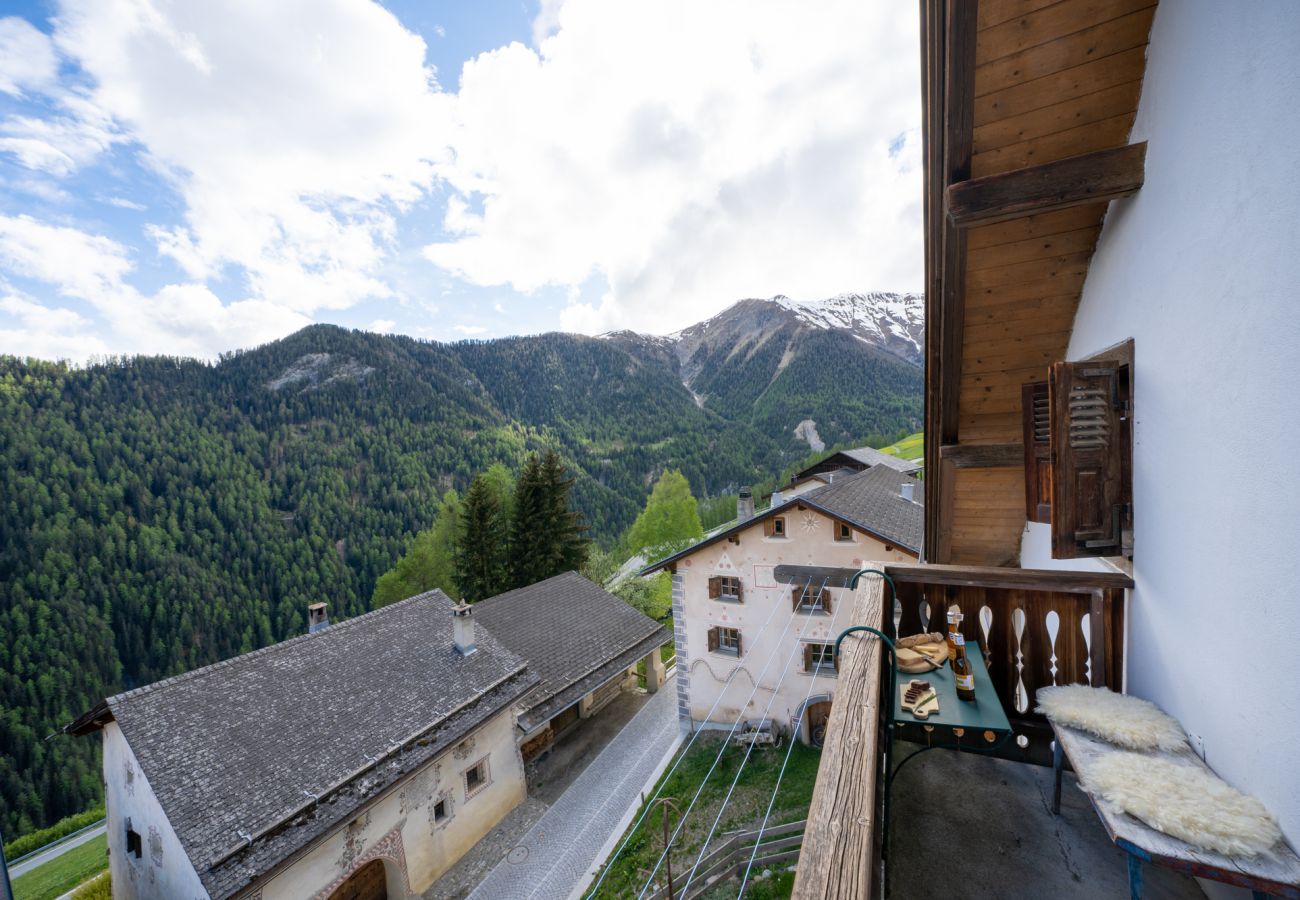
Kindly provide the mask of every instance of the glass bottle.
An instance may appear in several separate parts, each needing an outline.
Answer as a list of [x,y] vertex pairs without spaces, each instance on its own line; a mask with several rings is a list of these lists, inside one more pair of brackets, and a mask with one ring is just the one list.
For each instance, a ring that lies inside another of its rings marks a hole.
[[947,632],[945,638],[948,651],[948,659],[951,664],[956,658],[956,645],[954,635],[960,636],[960,632],[959,623],[962,617],[960,613],[949,611],[947,615],[948,625]]
[[[950,632],[955,648],[955,657],[952,661],[956,692],[960,700],[973,702],[976,698],[973,670],[966,654],[964,637],[959,629],[954,632]],[[954,615],[958,625],[962,617],[959,613]]]

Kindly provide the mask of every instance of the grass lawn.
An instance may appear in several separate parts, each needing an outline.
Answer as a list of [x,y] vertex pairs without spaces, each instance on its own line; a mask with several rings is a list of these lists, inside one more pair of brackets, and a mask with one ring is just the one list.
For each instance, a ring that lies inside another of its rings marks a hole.
[[108,866],[106,834],[100,836],[13,880],[12,884],[16,900],[52,900],[71,890]]
[[[728,746],[674,844],[673,859],[675,880],[680,888],[694,862],[744,756],[744,747]],[[776,750],[756,749],[750,758],[712,839],[715,843],[723,832],[758,828],[773,792],[788,745]],[[600,897],[636,896],[663,849],[661,809],[656,801],[655,807],[632,837],[600,887]],[[802,745],[795,745],[768,823],[769,827],[806,818],[821,752]],[[723,734],[703,733],[664,786],[660,797],[673,797],[683,813],[718,754]],[[745,896],[756,899],[789,897],[794,875],[781,872],[766,880],[750,881]],[[734,897],[740,882],[728,879],[707,895]],[[677,815],[670,812],[670,831],[677,826]]]
[[924,452],[923,443],[924,434],[919,432],[909,436],[898,442],[888,447],[881,448],[881,452],[888,453],[906,460],[916,460],[921,458]]

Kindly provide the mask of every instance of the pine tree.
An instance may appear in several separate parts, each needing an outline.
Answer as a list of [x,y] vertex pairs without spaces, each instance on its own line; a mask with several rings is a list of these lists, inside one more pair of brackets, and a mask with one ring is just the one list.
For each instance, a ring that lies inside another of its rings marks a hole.
[[581,514],[570,509],[569,496],[574,483],[556,452],[549,449],[544,457],[532,456],[524,467],[516,486],[511,538],[513,582],[515,587],[523,587],[567,571],[580,569],[586,562],[589,543]]
[[455,580],[463,598],[471,602],[494,596],[510,588],[507,551],[508,525],[496,494],[491,485],[480,474],[472,483],[464,498],[461,517],[462,527],[455,554]]
[[547,576],[539,575],[545,568],[541,560],[541,548],[544,519],[544,498],[541,483],[541,460],[534,453],[527,460],[516,483],[511,524],[510,545],[511,574],[514,587],[525,587]]

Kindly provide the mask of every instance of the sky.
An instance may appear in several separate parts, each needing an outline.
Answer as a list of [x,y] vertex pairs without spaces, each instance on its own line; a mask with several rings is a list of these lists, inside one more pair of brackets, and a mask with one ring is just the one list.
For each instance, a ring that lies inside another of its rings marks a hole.
[[84,361],[117,354],[154,353],[206,357],[267,342],[319,322],[443,341],[562,330],[594,334],[623,328],[665,334],[711,316],[741,298],[781,295],[809,302],[847,291],[918,290],[922,282],[919,62],[916,5],[842,0],[795,5],[781,0],[274,0],[0,0],[0,354]]

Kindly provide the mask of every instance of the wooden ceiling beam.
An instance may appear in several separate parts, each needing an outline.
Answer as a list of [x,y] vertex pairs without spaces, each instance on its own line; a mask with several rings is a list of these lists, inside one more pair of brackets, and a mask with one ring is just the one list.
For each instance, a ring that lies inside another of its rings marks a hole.
[[948,221],[958,230],[1091,204],[1100,203],[1134,194],[1143,185],[1146,142],[1141,142],[1064,159],[1046,164],[949,184],[945,191],[945,204]]
[[969,444],[943,445],[940,450],[941,460],[950,461],[956,468],[1016,468],[1024,466],[1024,444],[1017,442],[997,444]]

